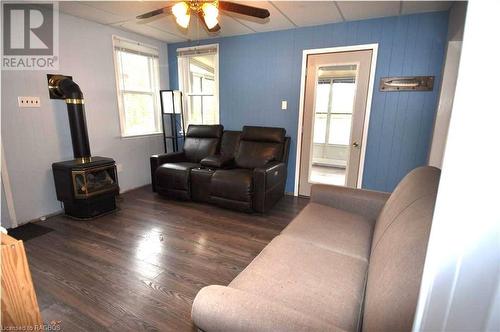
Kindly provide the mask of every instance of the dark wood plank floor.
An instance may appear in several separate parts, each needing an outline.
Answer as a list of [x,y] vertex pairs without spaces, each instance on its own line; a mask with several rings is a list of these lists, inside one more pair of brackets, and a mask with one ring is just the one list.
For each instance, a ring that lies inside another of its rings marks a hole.
[[221,209],[210,205],[168,200],[151,193],[148,186],[122,195],[119,200],[120,211],[92,221],[75,221],[62,216],[53,217],[39,224],[54,230],[25,242],[30,267],[44,321],[56,321],[66,331],[194,331],[190,317],[192,301],[200,288],[212,284],[226,285],[294,218],[307,203],[307,199],[286,197],[267,215],[247,214]]

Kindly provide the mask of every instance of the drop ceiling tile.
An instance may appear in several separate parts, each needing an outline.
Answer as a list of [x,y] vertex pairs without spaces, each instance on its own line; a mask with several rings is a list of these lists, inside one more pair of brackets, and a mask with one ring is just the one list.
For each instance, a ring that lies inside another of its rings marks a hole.
[[115,14],[108,13],[87,5],[81,2],[65,2],[61,1],[59,4],[59,10],[64,13],[96,22],[103,24],[108,24],[123,21],[127,19],[123,17]]
[[400,5],[400,1],[336,1],[346,21],[350,21],[389,16],[395,16],[399,15]]
[[152,27],[147,24],[137,24],[134,22],[130,22],[122,24],[117,28],[119,28],[140,34],[149,37],[169,43],[185,41],[187,39],[180,36],[174,35],[156,28]]
[[402,14],[410,14],[426,12],[437,11],[444,11],[449,10],[452,5],[452,1],[403,1],[402,8]]
[[81,3],[90,6],[108,13],[114,14],[128,19],[132,19],[139,15],[153,10],[158,9],[164,6],[166,2],[152,1],[87,1]]
[[255,18],[248,16],[231,12],[227,12],[223,11],[223,15],[228,15],[234,18],[239,22],[244,25],[256,32],[261,32],[294,28],[294,26],[286,17],[281,14],[279,10],[275,7],[268,1],[238,1],[238,3],[261,8],[267,9],[270,13],[270,17],[266,19]]
[[148,20],[147,25],[151,26],[157,29],[168,32],[177,36],[185,41],[193,39],[204,39],[210,37],[195,17],[193,15],[191,18],[188,29],[183,29],[176,23],[175,18],[171,15],[164,15],[156,18],[152,20]]
[[248,27],[238,22],[238,20],[230,16],[223,12],[219,17],[219,23],[221,27],[219,34],[220,38],[221,37],[240,35],[254,33],[255,31]]
[[285,15],[294,23],[298,26],[309,26],[333,23],[342,21],[342,18],[333,1],[273,1],[272,3]]

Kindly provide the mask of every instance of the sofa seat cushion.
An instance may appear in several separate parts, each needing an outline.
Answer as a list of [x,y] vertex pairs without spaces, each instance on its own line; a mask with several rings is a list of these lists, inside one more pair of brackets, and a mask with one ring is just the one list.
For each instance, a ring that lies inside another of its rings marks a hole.
[[315,203],[309,203],[301,212],[282,232],[281,235],[294,237],[304,241],[312,243],[317,246],[360,259],[368,261],[373,228],[373,222],[362,216],[324,205]]
[[212,285],[201,289],[194,301],[192,311],[192,318],[196,326],[202,331],[210,332],[214,331],[221,332],[255,332],[298,331],[315,331],[346,332],[346,331],[321,320],[314,316],[310,316],[296,310],[287,307],[278,302],[270,300],[236,289],[223,286]]
[[[309,317],[314,317],[319,321],[326,322],[334,327],[349,331],[357,330],[363,296],[364,286],[367,264],[364,260],[341,254],[289,236],[280,235],[273,240],[253,261],[250,265],[231,282],[229,287],[241,290],[269,301],[278,303],[290,309],[298,311]],[[255,321],[261,317],[253,317]]]
[[156,174],[157,185],[159,188],[168,189],[173,189],[178,190],[189,191],[190,183],[190,170],[201,166],[197,163],[185,162],[180,162],[178,163],[166,163],[160,166],[156,171],[155,176]]
[[217,197],[244,202],[251,202],[252,200],[253,185],[252,180],[253,174],[251,170],[245,169],[232,169],[228,170],[217,170],[212,177],[211,182],[211,195]]

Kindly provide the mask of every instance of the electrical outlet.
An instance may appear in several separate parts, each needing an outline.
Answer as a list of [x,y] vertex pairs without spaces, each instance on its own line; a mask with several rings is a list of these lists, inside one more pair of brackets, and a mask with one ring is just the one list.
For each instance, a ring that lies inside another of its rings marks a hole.
[[121,163],[117,163],[116,166],[117,172],[122,172],[123,170],[123,165]]
[[18,106],[21,108],[36,108],[40,107],[40,99],[39,97],[23,96],[19,96],[18,99]]
[[281,103],[281,109],[283,110],[287,110],[287,102],[286,100],[282,100]]

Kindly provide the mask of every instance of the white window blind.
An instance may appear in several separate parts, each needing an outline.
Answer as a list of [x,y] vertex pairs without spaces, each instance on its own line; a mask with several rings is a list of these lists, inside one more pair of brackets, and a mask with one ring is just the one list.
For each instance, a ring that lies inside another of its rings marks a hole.
[[120,116],[121,134],[125,137],[161,133],[161,123],[159,105],[159,52],[158,48],[115,36],[113,36],[113,42],[119,111]]

